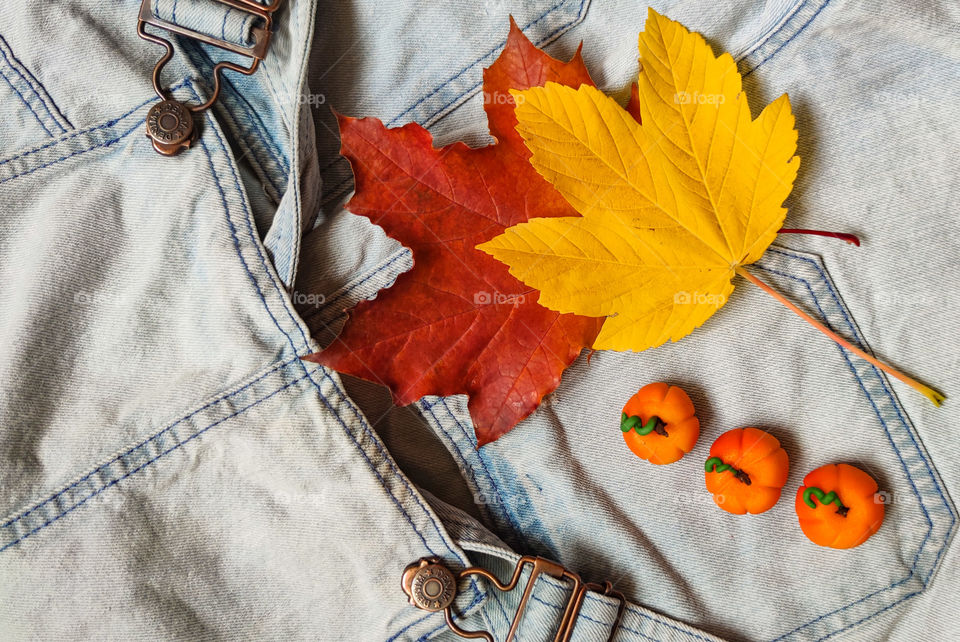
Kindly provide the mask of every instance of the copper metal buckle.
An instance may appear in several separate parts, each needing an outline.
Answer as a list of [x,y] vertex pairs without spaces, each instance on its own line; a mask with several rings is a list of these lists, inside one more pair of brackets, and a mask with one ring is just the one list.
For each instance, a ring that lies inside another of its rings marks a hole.
[[[252,46],[243,46],[213,37],[156,17],[151,9],[151,0],[143,0],[139,14],[137,32],[141,38],[165,46],[166,52],[157,63],[152,74],[153,86],[161,101],[152,108],[147,116],[147,136],[152,140],[154,148],[163,155],[172,156],[191,145],[194,131],[193,114],[203,112],[215,103],[221,91],[221,71],[226,69],[249,75],[253,74],[267,54],[272,33],[273,20],[272,15],[279,7],[283,0],[273,0],[268,4],[261,4],[252,0],[214,0],[231,8],[252,14],[262,19],[264,24],[252,29],[253,42]],[[149,33],[144,29],[147,24],[251,58],[248,68],[229,61],[218,62],[214,68],[214,90],[210,98],[201,105],[187,105],[168,97],[161,84],[160,75],[163,68],[175,52],[170,40]]]
[[578,575],[556,563],[540,557],[524,556],[519,559],[509,583],[503,584],[493,573],[478,567],[468,567],[455,576],[437,557],[423,558],[409,565],[402,574],[401,585],[413,606],[428,611],[443,611],[447,625],[455,633],[464,638],[483,639],[489,642],[494,642],[492,635],[485,631],[467,631],[461,628],[452,620],[452,604],[456,596],[458,581],[472,575],[478,575],[487,579],[500,591],[511,591],[517,586],[524,567],[529,564],[532,569],[505,642],[512,642],[516,633],[537,579],[542,574],[572,582],[572,590],[554,639],[555,642],[570,642],[578,615],[587,592],[592,590],[616,598],[620,604],[607,641],[612,641],[622,618],[626,603],[624,596],[609,584],[583,583]]

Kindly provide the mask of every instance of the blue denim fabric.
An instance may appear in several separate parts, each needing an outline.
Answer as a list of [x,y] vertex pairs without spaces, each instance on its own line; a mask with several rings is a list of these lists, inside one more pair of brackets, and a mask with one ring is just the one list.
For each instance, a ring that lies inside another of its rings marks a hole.
[[[139,2],[61,1],[0,6],[0,617],[1,639],[282,639],[383,640],[454,639],[441,618],[409,607],[399,587],[400,571],[416,558],[434,554],[456,569],[477,563],[506,578],[521,553],[549,556],[591,581],[611,580],[630,602],[615,640],[956,639],[960,634],[955,602],[960,566],[952,539],[958,519],[950,495],[960,484],[956,433],[960,412],[950,400],[941,410],[819,335],[757,290],[739,286],[722,312],[684,341],[641,354],[599,353],[577,360],[538,411],[498,442],[477,450],[464,397],[422,399],[414,411],[385,410],[381,392],[301,360],[338,331],[344,309],[374,295],[412,265],[409,251],[342,207],[352,188],[348,164],[339,156],[333,112],[428,125],[438,142],[488,142],[480,96],[481,69],[497,58],[511,11],[533,42],[566,59],[583,39],[586,62],[602,89],[623,98],[636,69],[636,42],[647,8],[631,0],[287,2],[278,13],[270,56],[254,76],[228,75],[220,101],[203,116],[196,147],[172,160],[155,155],[142,131],[145,113],[156,100],[148,77],[161,50],[134,34]],[[952,394],[957,389],[960,240],[952,207],[958,197],[959,11],[948,0],[872,5],[845,0],[781,0],[753,4],[697,1],[652,3],[737,57],[753,108],[787,91],[797,116],[803,166],[788,205],[790,226],[853,231],[865,240],[859,247],[784,236],[752,270],[845,338]],[[793,511],[793,492],[810,469],[843,460],[868,470],[892,496],[883,528],[863,546],[845,552],[817,548],[803,537]],[[717,510],[703,486],[701,464],[718,434],[747,424],[773,431],[790,455],[791,473],[780,503],[762,516],[738,517]],[[701,442],[680,464],[655,468],[628,453],[617,430],[621,405],[639,387],[657,379],[681,384],[691,393],[702,420]],[[251,18],[214,0],[156,0],[153,11],[166,20],[240,42],[249,37]],[[460,625],[504,638],[519,600],[478,580],[463,584],[456,605]],[[183,101],[208,96],[218,50],[181,38],[163,79]],[[568,593],[557,581],[540,580],[518,635],[521,640],[551,640]],[[606,640],[616,609],[612,600],[591,592],[577,623],[574,640]]]

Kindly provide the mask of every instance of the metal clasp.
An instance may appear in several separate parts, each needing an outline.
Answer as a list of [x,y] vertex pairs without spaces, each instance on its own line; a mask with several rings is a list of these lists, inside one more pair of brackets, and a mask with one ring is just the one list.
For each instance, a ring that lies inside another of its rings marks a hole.
[[443,611],[447,625],[455,633],[463,638],[479,639],[494,642],[492,635],[485,631],[467,631],[461,628],[452,620],[452,604],[456,596],[457,582],[471,575],[478,575],[488,580],[499,590],[505,592],[512,591],[517,585],[525,566],[530,565],[532,569],[506,638],[506,642],[513,641],[538,577],[543,574],[572,582],[572,590],[553,642],[570,642],[578,615],[587,592],[592,590],[614,597],[619,601],[619,608],[608,639],[612,641],[623,615],[626,603],[624,596],[613,588],[609,581],[602,585],[594,583],[583,583],[579,575],[550,560],[532,556],[524,556],[519,559],[509,582],[504,585],[493,573],[478,567],[468,567],[455,576],[438,558],[423,558],[408,566],[403,572],[401,584],[412,605],[427,611]]
[[[238,10],[252,14],[262,19],[263,25],[252,28],[253,45],[245,46],[225,41],[156,17],[151,8],[151,0],[143,0],[140,8],[137,31],[140,38],[165,46],[166,52],[157,63],[153,71],[152,80],[155,91],[162,101],[151,109],[147,117],[147,135],[153,142],[154,147],[159,153],[171,156],[190,146],[193,138],[194,126],[192,114],[199,113],[207,109],[215,103],[221,91],[221,71],[226,69],[249,75],[253,74],[267,54],[272,34],[273,15],[283,0],[273,0],[268,4],[261,4],[253,0],[212,0]],[[211,97],[202,105],[186,105],[169,97],[163,88],[160,79],[161,71],[174,54],[174,48],[169,40],[147,32],[145,28],[147,24],[251,58],[248,68],[226,60],[217,63],[214,68],[214,88]]]

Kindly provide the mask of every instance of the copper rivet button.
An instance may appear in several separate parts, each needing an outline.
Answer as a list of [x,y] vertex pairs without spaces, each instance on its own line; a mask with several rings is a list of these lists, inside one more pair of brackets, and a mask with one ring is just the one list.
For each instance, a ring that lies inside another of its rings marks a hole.
[[171,156],[184,149],[189,148],[192,142],[194,127],[193,116],[189,108],[180,102],[173,100],[165,100],[153,106],[148,113],[146,120],[147,130],[147,136],[152,140],[154,148],[161,154]]
[[404,570],[401,583],[404,591],[408,596],[410,603],[418,608],[429,611],[440,611],[445,609],[453,602],[457,591],[456,580],[452,572],[435,558],[424,558],[410,565]]

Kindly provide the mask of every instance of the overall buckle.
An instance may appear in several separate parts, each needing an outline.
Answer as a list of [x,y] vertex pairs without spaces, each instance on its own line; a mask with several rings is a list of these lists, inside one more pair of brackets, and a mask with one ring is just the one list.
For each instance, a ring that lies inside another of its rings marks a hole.
[[578,615],[587,592],[593,590],[615,598],[619,601],[619,608],[607,642],[612,641],[619,625],[627,602],[622,594],[614,589],[609,581],[602,585],[594,583],[583,583],[579,575],[550,560],[532,556],[523,556],[518,561],[510,581],[504,584],[492,573],[479,567],[466,568],[456,575],[436,557],[422,558],[406,567],[401,578],[401,586],[413,606],[431,612],[443,611],[446,623],[453,632],[464,638],[479,639],[494,642],[492,635],[485,631],[467,631],[461,628],[452,620],[452,604],[456,596],[458,581],[472,575],[478,575],[488,580],[499,590],[505,592],[512,591],[517,585],[525,566],[530,565],[532,569],[506,638],[506,642],[513,641],[538,577],[543,574],[572,582],[572,590],[554,638],[554,642],[570,642]]
[[[152,78],[154,88],[161,101],[150,109],[146,120],[147,136],[152,140],[155,150],[164,155],[171,156],[191,146],[194,134],[193,114],[203,112],[215,103],[221,91],[221,71],[226,69],[249,75],[253,74],[267,54],[272,34],[273,15],[283,0],[273,0],[268,4],[261,4],[252,0],[212,0],[258,17],[263,20],[263,25],[252,28],[253,45],[247,46],[231,43],[159,18],[152,13],[151,0],[143,0],[139,13],[137,31],[141,38],[164,46],[167,50],[154,67]],[[145,28],[148,24],[176,34],[200,41],[252,59],[248,67],[223,60],[214,66],[214,88],[211,96],[204,104],[188,105],[170,98],[161,85],[160,76],[162,69],[175,53],[170,40],[147,32]]]

